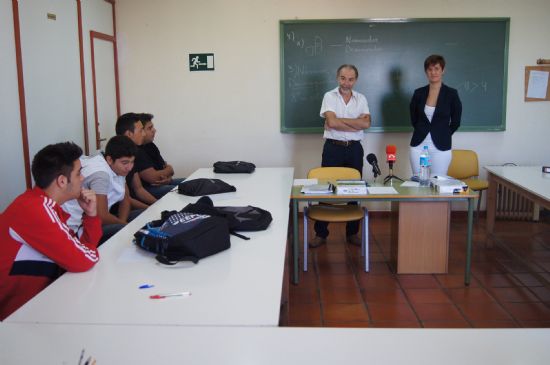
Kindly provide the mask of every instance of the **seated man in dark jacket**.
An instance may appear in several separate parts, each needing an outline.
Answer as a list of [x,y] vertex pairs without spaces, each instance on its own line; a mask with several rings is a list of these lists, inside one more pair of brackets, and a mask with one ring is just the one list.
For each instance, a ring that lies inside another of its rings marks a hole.
[[143,126],[145,133],[144,143],[138,147],[144,152],[139,154],[136,160],[137,169],[143,185],[146,190],[158,199],[173,189],[185,179],[181,178],[173,178],[174,170],[171,165],[165,161],[154,141],[156,130],[152,121],[154,115],[146,113],[142,113],[139,118]]

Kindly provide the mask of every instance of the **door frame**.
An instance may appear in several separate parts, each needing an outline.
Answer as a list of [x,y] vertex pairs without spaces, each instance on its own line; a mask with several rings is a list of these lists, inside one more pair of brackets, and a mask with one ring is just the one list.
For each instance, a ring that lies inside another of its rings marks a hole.
[[91,62],[92,74],[93,97],[94,101],[94,111],[96,142],[96,149],[100,149],[100,141],[98,113],[97,98],[96,71],[95,64],[94,39],[111,42],[113,46],[114,64],[115,91],[116,95],[116,106],[117,116],[120,116],[120,95],[119,91],[118,68],[117,50],[115,37],[100,32],[90,31]]

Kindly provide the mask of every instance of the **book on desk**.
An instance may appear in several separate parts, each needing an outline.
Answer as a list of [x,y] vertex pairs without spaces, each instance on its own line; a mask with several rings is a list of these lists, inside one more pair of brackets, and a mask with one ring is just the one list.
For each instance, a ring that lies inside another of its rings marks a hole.
[[368,184],[364,180],[356,179],[351,180],[336,180],[336,195],[367,195],[367,188]]
[[464,182],[453,178],[442,178],[435,177],[430,180],[430,186],[434,188],[438,193],[443,194],[455,194],[467,191],[469,187]]
[[301,189],[301,193],[306,194],[314,195],[323,194],[330,194],[334,193],[334,187],[335,186],[330,183],[326,183],[324,184],[320,184],[304,185]]

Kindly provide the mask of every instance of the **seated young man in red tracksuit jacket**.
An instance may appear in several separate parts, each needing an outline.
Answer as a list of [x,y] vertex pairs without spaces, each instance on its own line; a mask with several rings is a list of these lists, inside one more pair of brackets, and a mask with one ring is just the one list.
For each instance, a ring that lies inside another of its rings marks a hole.
[[[70,141],[46,146],[35,155],[32,164],[32,172],[36,186],[17,197],[0,216],[0,320],[4,319],[46,287],[65,271],[76,272],[86,271],[93,267],[99,260],[97,245],[102,234],[101,221],[97,216],[95,192],[80,188],[83,178],[80,173],[81,166],[79,158],[82,154],[82,149]],[[83,221],[83,232],[80,238],[66,225],[69,215],[61,209],[61,205],[70,199],[77,199],[84,212]]]

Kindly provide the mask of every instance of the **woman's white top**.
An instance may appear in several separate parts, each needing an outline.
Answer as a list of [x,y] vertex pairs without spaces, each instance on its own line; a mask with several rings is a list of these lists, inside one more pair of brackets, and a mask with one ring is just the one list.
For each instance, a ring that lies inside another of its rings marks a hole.
[[430,106],[426,104],[424,110],[424,112],[427,118],[430,122],[432,121],[433,115],[435,111],[435,106]]

